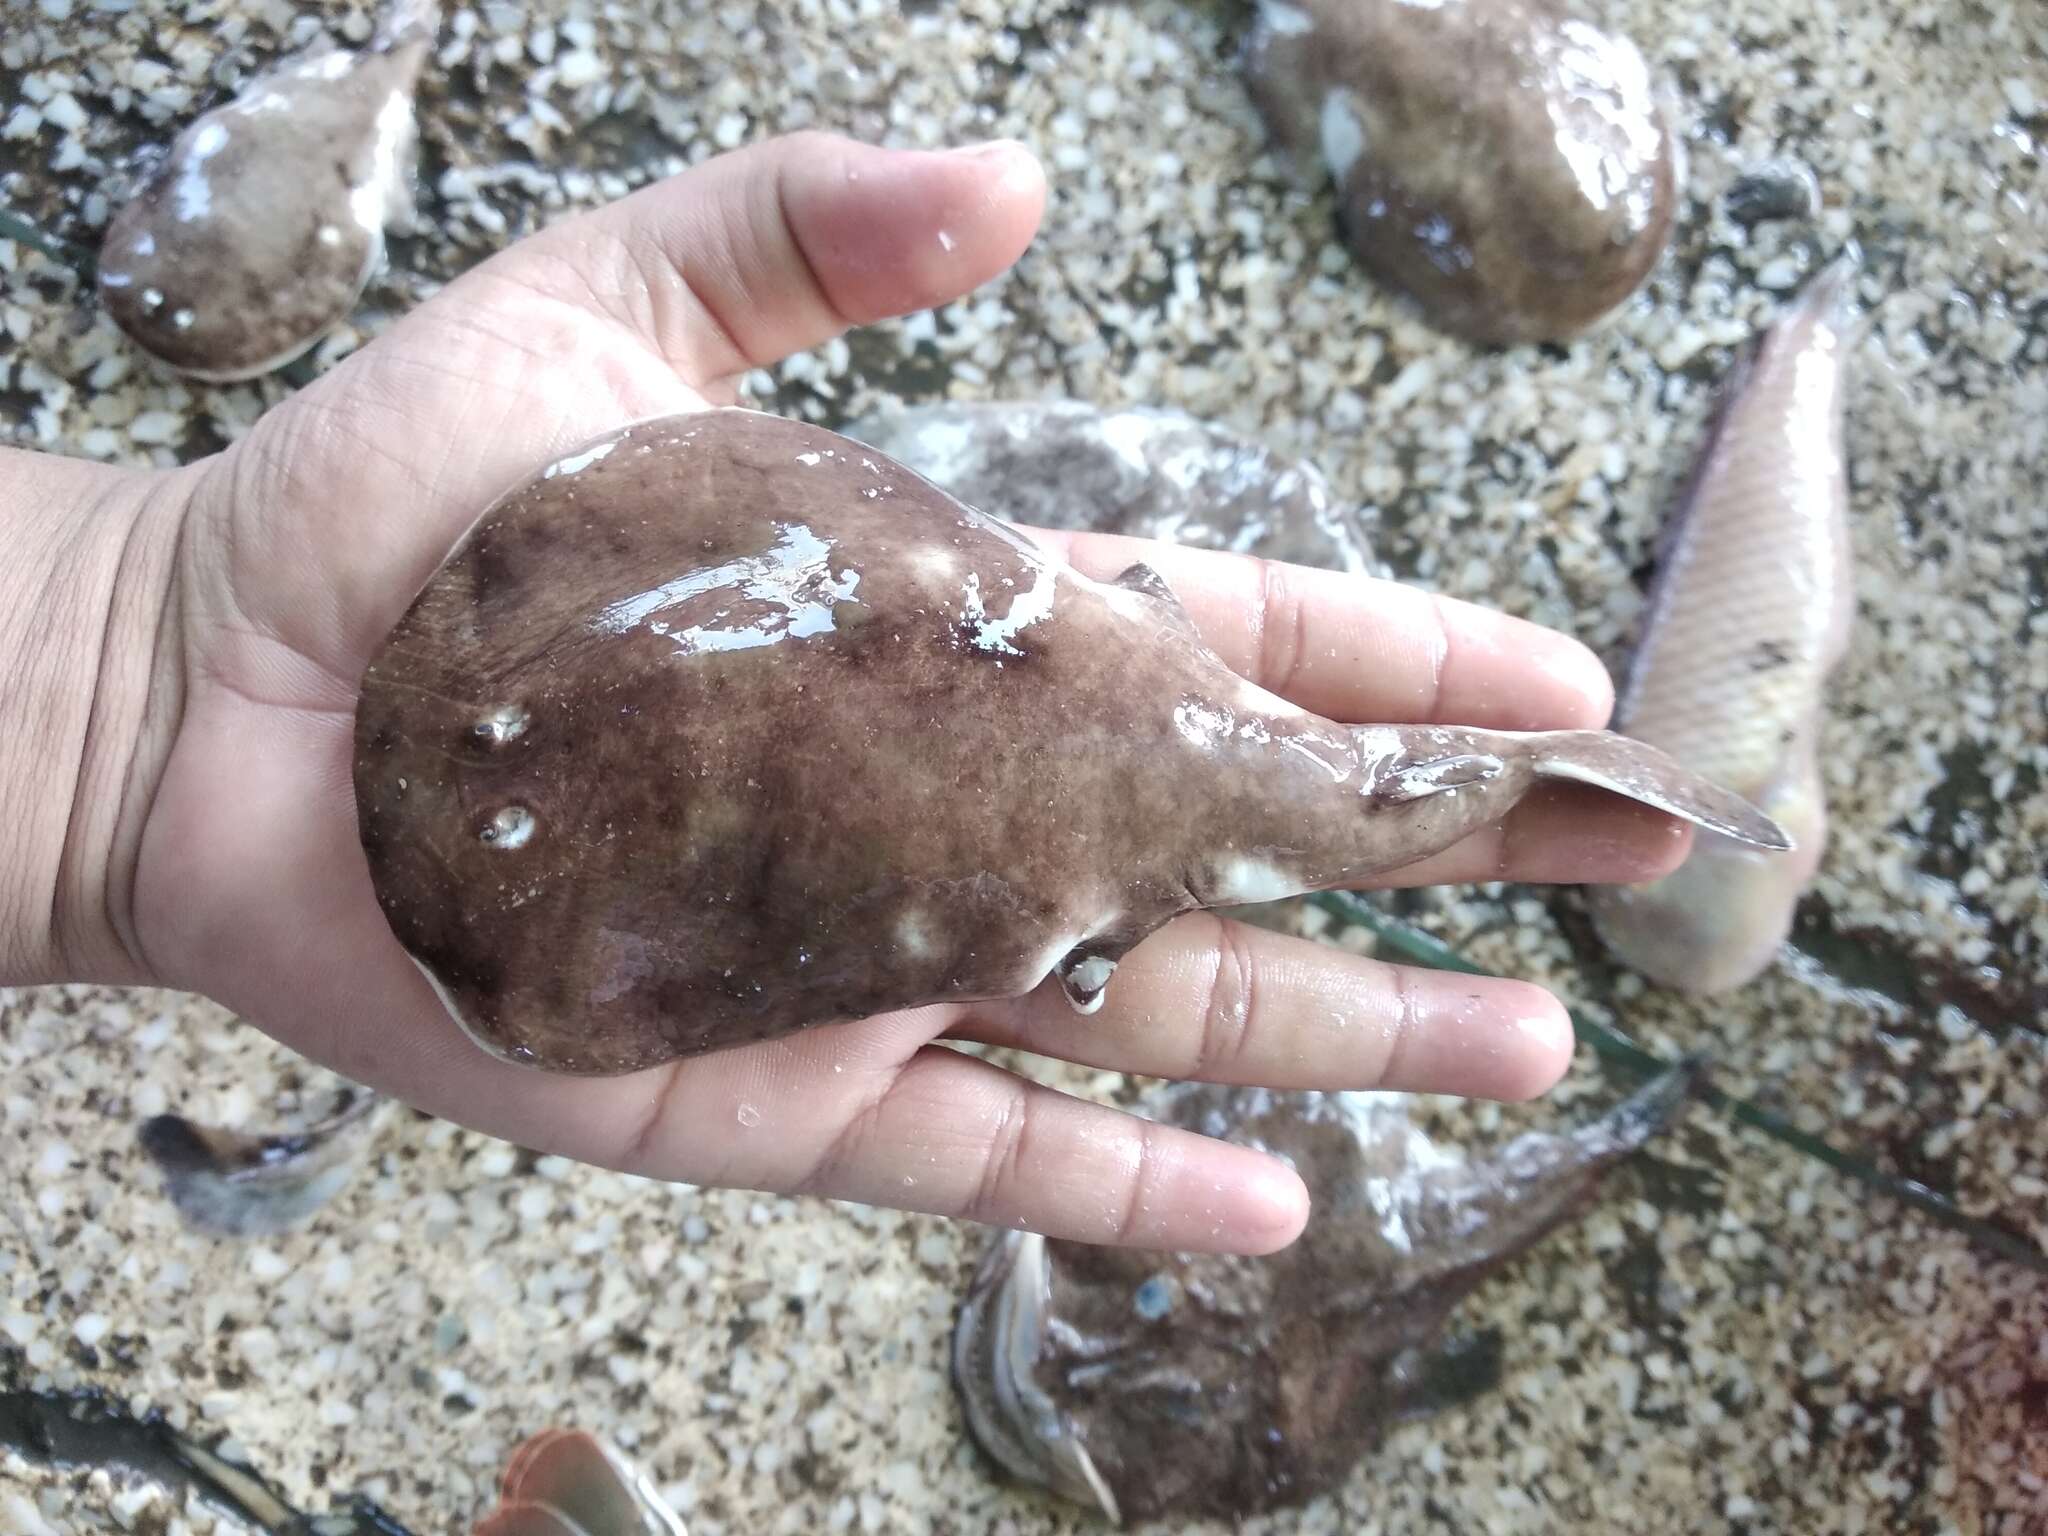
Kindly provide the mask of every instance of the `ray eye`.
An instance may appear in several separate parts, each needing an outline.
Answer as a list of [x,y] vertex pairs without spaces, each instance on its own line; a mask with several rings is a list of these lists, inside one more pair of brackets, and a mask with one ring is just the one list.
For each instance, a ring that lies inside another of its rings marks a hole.
[[532,812],[523,806],[514,805],[503,808],[485,823],[479,834],[480,840],[487,845],[500,850],[516,850],[530,842],[538,824]]

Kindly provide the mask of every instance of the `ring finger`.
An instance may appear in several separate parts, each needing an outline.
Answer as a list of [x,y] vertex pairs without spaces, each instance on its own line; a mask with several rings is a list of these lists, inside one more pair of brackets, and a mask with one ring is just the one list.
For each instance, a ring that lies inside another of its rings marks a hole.
[[1534,984],[1392,965],[1199,912],[1177,920],[1138,946],[1121,962],[1097,1014],[1082,1018],[1050,983],[1019,1000],[971,1006],[950,1034],[1103,1068],[1152,1076],[1326,1091],[1384,1089],[1515,1100],[1536,1096],[1556,1082],[1570,1062],[1573,1038],[1570,1020],[1558,1000]]

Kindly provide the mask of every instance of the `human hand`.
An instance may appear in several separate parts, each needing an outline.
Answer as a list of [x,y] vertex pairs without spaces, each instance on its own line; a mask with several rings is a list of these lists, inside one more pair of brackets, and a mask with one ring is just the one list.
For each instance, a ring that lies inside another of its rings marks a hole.
[[[1516,1098],[1542,1091],[1569,1061],[1571,1029],[1559,1004],[1536,986],[1392,967],[1198,913],[1178,920],[1125,958],[1103,1011],[1082,1021],[1055,994],[875,1017],[607,1080],[550,1076],[492,1059],[465,1039],[386,927],[357,840],[351,785],[353,707],[366,661],[475,516],[533,468],[626,421],[730,402],[739,376],[865,322],[947,302],[1007,268],[1033,236],[1045,194],[1039,167],[1015,145],[929,156],[804,134],[741,151],[521,242],[470,273],[263,420],[228,452],[150,483],[127,571],[153,593],[118,630],[157,637],[147,663],[115,668],[102,734],[78,793],[121,785],[113,812],[74,802],[62,869],[91,869],[105,928],[56,948],[60,964],[209,993],[309,1056],[428,1111],[540,1149],[655,1177],[838,1197],[1142,1247],[1268,1251],[1293,1239],[1307,1214],[1302,1183],[1280,1162],[1052,1093],[938,1041],[980,1040],[1131,1072],[1291,1087],[1390,1088]],[[1160,571],[1223,659],[1267,688],[1340,721],[1442,721],[1522,730],[1601,725],[1612,702],[1606,674],[1582,646],[1531,625],[1384,583],[1098,536],[1037,534],[1082,571],[1107,578],[1141,557]],[[1553,789],[1532,796],[1500,825],[1398,875],[1403,885],[1476,879],[1641,881],[1676,866],[1689,838],[1667,818],[1592,794]]]

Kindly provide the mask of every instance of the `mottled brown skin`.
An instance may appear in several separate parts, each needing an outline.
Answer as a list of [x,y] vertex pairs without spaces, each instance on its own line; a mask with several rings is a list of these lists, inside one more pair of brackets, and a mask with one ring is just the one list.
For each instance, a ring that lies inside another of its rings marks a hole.
[[428,24],[408,5],[399,23],[361,52],[329,51],[295,59],[252,82],[232,101],[194,121],[108,223],[98,265],[98,294],[116,323],[144,349],[181,372],[216,381],[250,377],[280,366],[308,348],[352,309],[382,254],[384,224],[393,204],[404,202],[412,138],[411,93],[432,41]]
[[1090,581],[871,449],[809,425],[728,409],[639,424],[562,461],[491,508],[430,582],[367,671],[357,716],[355,782],[360,832],[378,896],[395,932],[475,1039],[508,1058],[571,1072],[612,1072],[929,1002],[1021,995],[1054,970],[1078,1007],[1093,1007],[1121,953],[1179,912],[1361,881],[1434,852],[1507,811],[1542,775],[1587,779],[1758,842],[1779,837],[1767,820],[1646,748],[1603,734],[1336,726],[1246,683],[1209,651],[1154,575],[1140,567],[1116,587]]
[[[1694,1073],[1681,1067],[1595,1123],[1571,1134],[1533,1133],[1474,1163],[1451,1162],[1411,1125],[1400,1099],[1387,1095],[1280,1094],[1200,1085],[1168,1090],[1157,1117],[1172,1124],[1270,1150],[1291,1160],[1310,1188],[1315,1213],[1298,1243],[1271,1257],[1159,1254],[1003,1233],[984,1261],[964,1306],[954,1341],[955,1380],[974,1437],[1005,1468],[1124,1521],[1241,1517],[1300,1503],[1339,1486],[1391,1425],[1447,1402],[1445,1326],[1455,1306],[1483,1280],[1585,1206],[1606,1171],[1663,1129],[1685,1101]],[[1014,1312],[1013,1287],[1034,1287],[1037,1304]]]
[[1356,256],[1374,275],[1414,296],[1437,326],[1477,341],[1504,344],[1566,339],[1595,324],[1639,287],[1668,242],[1677,203],[1678,171],[1672,136],[1634,45],[1576,18],[1560,0],[1448,0],[1427,7],[1396,0],[1264,0],[1244,61],[1253,93],[1275,137],[1296,153],[1318,153],[1336,180],[1345,235]]
[[940,402],[875,413],[847,426],[848,434],[883,450],[971,505],[1026,526],[1112,533],[1323,568],[1367,573],[1373,567],[1369,541],[1356,509],[1340,503],[1315,465],[1277,455],[1250,438],[1176,412],[1146,408],[1103,410],[1079,401]]

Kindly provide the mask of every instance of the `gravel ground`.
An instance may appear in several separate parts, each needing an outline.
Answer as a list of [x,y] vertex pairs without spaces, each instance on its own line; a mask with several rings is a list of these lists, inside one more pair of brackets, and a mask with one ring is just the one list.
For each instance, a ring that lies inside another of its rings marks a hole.
[[[862,334],[751,381],[770,407],[834,422],[893,398],[1040,396],[1177,406],[1312,458],[1367,512],[1382,558],[1407,577],[1575,631],[1619,665],[1639,615],[1648,550],[1732,351],[1803,276],[1852,235],[1869,254],[1849,430],[1861,617],[1825,737],[1836,835],[1786,961],[1735,998],[1697,1006],[1645,988],[1604,961],[1573,896],[1510,889],[1423,894],[1404,909],[1490,967],[1536,977],[1658,1050],[1711,1049],[1728,1085],[2048,1250],[2048,497],[2048,195],[2036,147],[2048,110],[2040,4],[1632,0],[1611,12],[1668,80],[1690,148],[1691,187],[1672,252],[1612,326],[1569,347],[1484,354],[1440,337],[1353,271],[1332,237],[1330,204],[1270,157],[1228,59],[1244,16],[1233,4],[871,1],[576,6],[497,0],[451,13],[423,100],[423,225],[316,363],[327,365],[466,266],[528,229],[746,140],[805,125],[917,144],[1012,133],[1039,149],[1056,189],[1044,236],[1011,277],[947,310]],[[945,1331],[980,1234],[913,1217],[643,1183],[569,1166],[412,1116],[390,1123],[372,1168],[306,1233],[224,1246],[182,1232],[134,1150],[135,1119],[169,1105],[227,1124],[268,1124],[318,1080],[211,1005],[159,994],[46,988],[0,996],[0,1114],[16,1152],[0,1168],[0,1388],[92,1386],[238,1444],[304,1504],[366,1490],[418,1531],[460,1529],[520,1435],[565,1419],[607,1430],[635,1451],[702,1535],[830,1530],[1043,1534],[1090,1522],[992,1481],[963,1441],[944,1375]],[[1501,1390],[1394,1436],[1343,1493],[1253,1531],[2042,1532],[2048,1522],[2048,1282],[1705,1112],[1613,1181],[1602,1207],[1485,1289],[1462,1318],[1500,1338]],[[248,71],[320,31],[366,36],[360,8],[238,1],[10,0],[0,36],[0,205],[89,248],[137,148],[160,139]],[[0,239],[0,428],[25,444],[135,464],[192,458],[230,441],[290,386],[177,383],[130,350],[60,262]],[[71,1528],[204,1529],[193,1516],[0,1458],[0,1529]],[[1743,169],[1789,154],[1815,169],[1827,200],[1818,220],[1743,227],[1720,200]],[[1430,1116],[1476,1142],[1611,1094],[1589,1052],[1562,1093],[1535,1111],[1430,1103]],[[1041,1069],[1079,1092],[1128,1093],[1121,1080]]]

